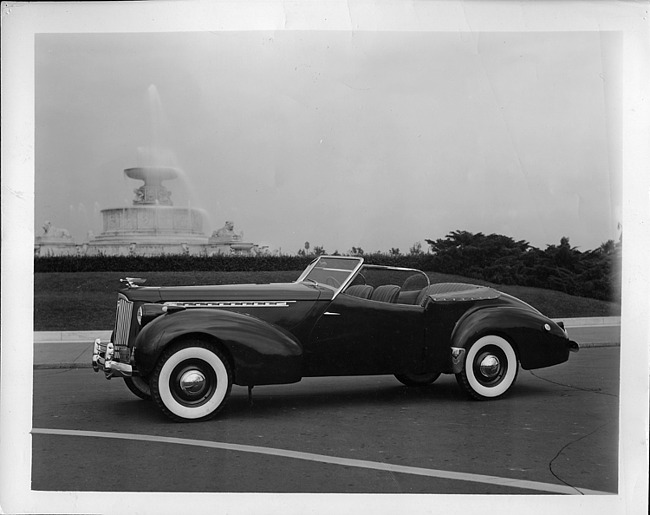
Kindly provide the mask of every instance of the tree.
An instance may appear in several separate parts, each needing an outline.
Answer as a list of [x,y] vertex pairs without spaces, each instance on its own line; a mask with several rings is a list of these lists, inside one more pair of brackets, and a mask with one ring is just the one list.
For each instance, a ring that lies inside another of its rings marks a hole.
[[417,241],[410,247],[409,252],[409,254],[413,256],[423,254],[422,248],[422,244],[418,241]]
[[298,252],[298,256],[313,256],[313,255],[317,256],[327,254],[323,246],[314,246],[312,251],[310,250],[310,246],[309,242],[305,242],[304,249],[300,249]]
[[492,234],[486,236],[482,233],[473,234],[467,231],[452,231],[444,239],[426,240],[434,256],[434,262],[437,266],[437,270],[448,273],[452,273],[509,284],[514,284],[517,276],[521,274],[521,269],[523,265],[520,260],[531,248],[528,242],[521,240],[517,241],[507,236]]
[[544,251],[533,247],[526,241],[495,234],[485,235],[481,233],[474,234],[467,231],[451,231],[445,238],[424,240],[430,245],[431,255],[426,257],[429,269],[444,273],[455,274],[501,284],[512,284],[553,289],[570,294],[611,301],[620,299],[620,273],[621,241],[606,241],[593,251],[582,252],[571,245],[569,237],[563,236],[558,245],[548,245]]
[[571,270],[575,270],[575,267],[580,258],[580,253],[576,247],[571,247],[569,237],[563,236],[560,241],[560,246],[552,245],[547,245],[547,249],[545,251],[546,255],[559,267]]

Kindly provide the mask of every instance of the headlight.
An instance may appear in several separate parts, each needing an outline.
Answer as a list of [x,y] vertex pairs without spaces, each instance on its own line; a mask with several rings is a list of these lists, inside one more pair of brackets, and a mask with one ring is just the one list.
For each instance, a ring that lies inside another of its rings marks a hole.
[[159,304],[143,304],[138,308],[136,316],[137,322],[141,327],[145,325],[150,322],[157,317],[167,312],[167,307]]

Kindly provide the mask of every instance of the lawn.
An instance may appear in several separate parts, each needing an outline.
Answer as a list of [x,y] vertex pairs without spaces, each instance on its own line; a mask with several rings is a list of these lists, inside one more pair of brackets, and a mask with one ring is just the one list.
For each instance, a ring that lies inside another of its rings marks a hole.
[[[108,330],[112,328],[115,312],[117,291],[121,286],[118,279],[128,276],[146,277],[148,286],[221,284],[236,283],[264,283],[294,281],[301,271],[269,272],[203,272],[94,272],[72,273],[36,273],[34,277],[34,331]],[[556,291],[528,287],[491,285],[500,290],[515,296],[531,304],[550,317],[620,316],[620,304],[573,296]],[[483,282],[444,274],[428,273],[432,282],[456,282],[490,284]]]

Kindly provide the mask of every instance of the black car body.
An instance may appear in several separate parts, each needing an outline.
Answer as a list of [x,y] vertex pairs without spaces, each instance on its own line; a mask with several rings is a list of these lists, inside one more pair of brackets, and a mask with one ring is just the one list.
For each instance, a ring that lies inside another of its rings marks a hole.
[[519,367],[533,369],[564,363],[579,346],[569,339],[564,327],[520,300],[488,287],[456,283],[429,284],[427,275],[417,270],[364,264],[362,257],[321,256],[311,263],[295,282],[279,284],[175,287],[143,287],[141,279],[125,279],[127,287],[119,292],[115,328],[110,342],[94,341],[93,368],[104,371],[106,377],[122,376],[131,390],[141,398],[153,398],[165,414],[176,420],[202,420],[213,417],[226,401],[232,384],[247,386],[293,383],[310,376],[392,374],[408,386],[431,384],[441,373],[455,374],[461,387],[474,399],[495,399],[505,394],[515,381]]

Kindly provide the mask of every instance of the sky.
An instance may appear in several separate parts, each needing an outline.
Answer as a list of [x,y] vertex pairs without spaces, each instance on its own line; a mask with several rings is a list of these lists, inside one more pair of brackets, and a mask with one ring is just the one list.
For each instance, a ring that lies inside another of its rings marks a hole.
[[405,253],[417,242],[441,238],[455,230],[501,234],[524,240],[541,249],[565,236],[580,250],[594,249],[609,239],[618,239],[621,217],[620,38],[608,32],[477,32],[312,31],[238,31],[222,32],[37,34],[35,42],[35,236],[42,234],[45,220],[69,230],[78,244],[102,230],[101,209],[130,206],[140,182],[124,177],[125,168],[153,165],[172,166],[181,170],[181,178],[166,182],[175,205],[204,209],[206,237],[230,219],[246,240],[292,254],[309,244],[344,253],[357,246],[369,252],[398,248]]

